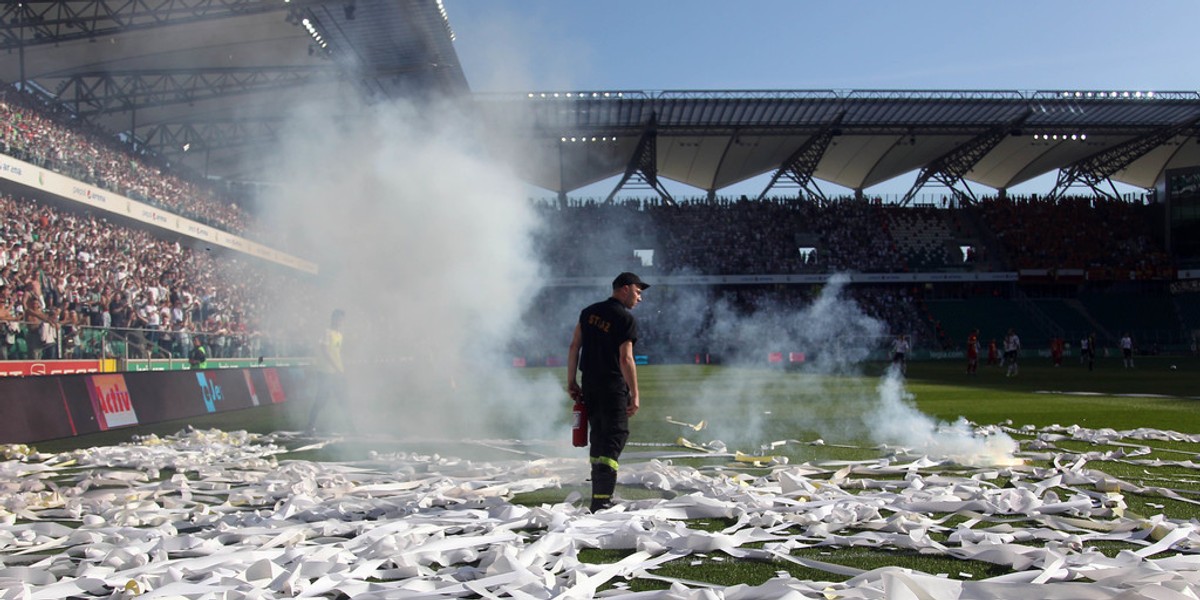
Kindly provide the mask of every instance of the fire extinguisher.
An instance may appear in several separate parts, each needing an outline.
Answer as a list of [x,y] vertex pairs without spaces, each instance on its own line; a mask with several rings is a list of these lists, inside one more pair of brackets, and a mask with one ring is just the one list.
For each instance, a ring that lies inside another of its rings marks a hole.
[[588,418],[586,406],[583,401],[577,399],[574,404],[573,411],[573,445],[576,447],[584,447],[588,445]]

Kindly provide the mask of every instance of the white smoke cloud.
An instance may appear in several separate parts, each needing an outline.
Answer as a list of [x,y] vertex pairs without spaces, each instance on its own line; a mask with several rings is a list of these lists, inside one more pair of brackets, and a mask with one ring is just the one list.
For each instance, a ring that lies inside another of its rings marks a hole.
[[[532,330],[530,319],[553,317],[563,323],[561,339],[546,340],[542,346],[560,357],[565,351],[574,317],[585,303],[571,294],[570,306],[534,307],[543,273],[532,244],[540,222],[521,182],[482,151],[479,132],[447,102],[432,110],[403,103],[351,107],[342,102],[337,110],[315,105],[297,115],[278,168],[286,177],[272,204],[278,211],[269,219],[289,232],[298,253],[322,265],[321,293],[317,298],[282,294],[276,301],[281,314],[309,314],[302,326],[316,340],[335,306],[347,310],[346,350],[352,387],[347,407],[359,429],[408,437],[447,439],[478,437],[564,438],[567,404],[558,370],[532,382],[510,366],[512,342]],[[837,275],[803,308],[763,301],[747,309],[683,287],[654,288],[638,313],[647,317],[646,340],[670,333],[687,340],[706,330],[711,351],[732,363],[760,363],[766,352],[806,352],[805,368],[781,386],[779,378],[746,368],[723,369],[700,386],[691,405],[692,423],[714,414],[738,414],[727,421],[712,420],[711,434],[732,444],[758,444],[807,432],[836,439],[895,445],[975,464],[991,452],[1012,451],[1004,440],[978,439],[964,424],[942,425],[917,411],[899,383],[886,380],[874,394],[857,383],[864,362],[886,337],[884,326],[843,295],[848,279]],[[655,306],[654,291],[670,296],[670,306]],[[771,414],[781,396],[792,404],[787,410]],[[330,114],[353,114],[355,118],[330,118]]]
[[839,274],[805,307],[791,307],[765,302],[749,313],[740,313],[720,300],[713,305],[713,338],[732,342],[725,360],[744,365],[762,365],[768,351],[784,352],[801,351],[807,356],[804,368],[787,376],[781,385],[779,375],[744,366],[722,370],[705,382],[686,417],[688,422],[708,420],[710,437],[751,451],[772,441],[813,435],[839,442],[881,444],[967,465],[1003,464],[1011,461],[1018,445],[1006,435],[978,436],[965,420],[945,424],[921,412],[914,404],[914,397],[904,389],[903,378],[895,368],[888,369],[874,390],[863,386],[860,380],[872,351],[880,349],[889,340],[884,324],[866,313],[844,294],[849,279]]
[[913,404],[915,397],[905,390],[903,378],[895,367],[889,368],[877,387],[878,401],[873,410],[864,415],[863,424],[874,441],[881,444],[898,445],[911,452],[970,466],[985,466],[1010,464],[1018,446],[1012,438],[1002,433],[985,436],[978,435],[966,420],[961,418],[952,423],[940,422],[919,411]]
[[472,124],[447,101],[428,108],[399,102],[372,106],[310,106],[295,117],[277,169],[286,178],[270,204],[275,210],[269,219],[287,230],[297,253],[320,264],[320,296],[300,298],[284,294],[276,300],[280,311],[311,315],[301,325],[311,339],[318,339],[334,307],[347,310],[345,347],[351,391],[348,401],[356,426],[367,431],[442,438],[499,433],[537,437],[554,424],[542,416],[567,411],[559,381],[529,382],[516,377],[503,346],[522,325],[520,317],[539,289],[540,268],[531,247],[531,233],[538,222],[519,181],[483,153]]

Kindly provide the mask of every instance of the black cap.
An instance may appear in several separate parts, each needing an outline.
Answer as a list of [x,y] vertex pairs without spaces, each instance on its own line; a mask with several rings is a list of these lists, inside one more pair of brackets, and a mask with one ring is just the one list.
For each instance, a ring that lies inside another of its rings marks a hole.
[[631,284],[636,285],[639,289],[644,290],[651,286],[650,285],[641,280],[636,274],[629,272],[623,272],[614,279],[612,286],[614,290]]

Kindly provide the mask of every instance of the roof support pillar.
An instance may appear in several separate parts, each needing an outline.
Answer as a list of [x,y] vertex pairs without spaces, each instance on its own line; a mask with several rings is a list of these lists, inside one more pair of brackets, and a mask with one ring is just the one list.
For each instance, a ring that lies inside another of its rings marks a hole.
[[[1058,179],[1054,188],[1046,197],[1051,200],[1063,197],[1070,188],[1078,186],[1088,187],[1095,194],[1113,199],[1120,199],[1120,195],[1110,177],[1125,168],[1146,154],[1200,122],[1200,114],[1188,120],[1166,127],[1151,133],[1125,142],[1084,158],[1069,166],[1059,170]],[[1108,183],[1108,190],[1101,187],[1104,183]]]
[[840,133],[837,128],[845,112],[838,114],[833,120],[805,142],[783,162],[763,191],[758,196],[759,201],[763,200],[781,179],[785,177],[800,188],[800,195],[812,200],[825,201],[826,197],[813,178],[815,171],[834,136]]
[[652,113],[622,178],[607,198],[606,202],[612,202],[616,194],[632,179],[643,187],[647,187],[657,192],[661,199],[669,205],[675,205],[675,201],[659,180],[657,174],[657,154],[656,150],[657,132],[657,121],[656,114]]
[[998,126],[952,149],[922,169],[912,187],[901,200],[901,205],[908,205],[922,188],[933,180],[948,188],[959,201],[972,204],[976,199],[974,193],[964,179],[965,175],[986,155],[1031,115],[1031,110],[1009,123]]

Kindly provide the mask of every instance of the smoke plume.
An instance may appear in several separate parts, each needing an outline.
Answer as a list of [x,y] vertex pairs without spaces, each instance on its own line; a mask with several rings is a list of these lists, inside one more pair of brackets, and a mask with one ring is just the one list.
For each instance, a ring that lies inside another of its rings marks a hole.
[[311,106],[295,117],[277,169],[285,178],[268,204],[275,209],[269,220],[286,232],[296,253],[320,264],[319,292],[310,298],[284,292],[277,300],[278,311],[304,316],[297,329],[314,341],[321,335],[335,306],[346,310],[344,351],[351,388],[345,407],[332,406],[325,416],[339,428],[340,412],[349,411],[355,427],[368,432],[447,439],[486,434],[537,437],[547,434],[529,427],[553,427],[549,419],[530,417],[566,411],[560,382],[517,379],[503,346],[522,326],[520,316],[538,292],[540,269],[529,240],[538,221],[519,181],[485,155],[476,142],[480,137],[468,118],[447,101],[433,108],[397,102],[373,106]]
[[[778,440],[818,438],[844,444],[884,445],[969,465],[1006,463],[1016,449],[1016,443],[1004,435],[977,436],[963,419],[948,425],[918,411],[898,369],[888,368],[873,388],[863,376],[874,364],[867,359],[887,352],[889,338],[883,323],[865,313],[856,302],[846,297],[847,277],[837,274],[807,305],[794,306],[764,299],[749,310],[739,310],[723,300],[711,301],[711,344],[721,344],[720,358],[739,367],[719,370],[702,385],[685,415],[671,415],[691,424],[703,420],[709,424],[708,435],[732,448],[755,450]],[[781,377],[777,370],[763,370],[768,352],[782,352],[785,362],[791,353],[804,353],[804,365]],[[694,297],[675,301],[696,305],[704,301]],[[670,322],[659,326],[670,330]]]

